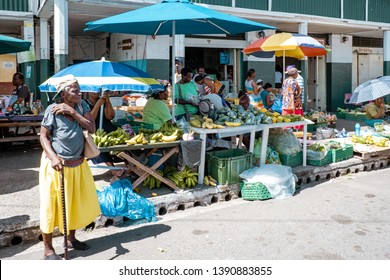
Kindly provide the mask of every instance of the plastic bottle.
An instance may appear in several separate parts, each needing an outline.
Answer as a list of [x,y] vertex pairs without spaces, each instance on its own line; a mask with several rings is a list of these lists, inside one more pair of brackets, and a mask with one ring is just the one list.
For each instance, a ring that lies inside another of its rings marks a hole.
[[360,129],[361,127],[359,123],[356,123],[355,126],[355,135],[359,137],[360,135]]

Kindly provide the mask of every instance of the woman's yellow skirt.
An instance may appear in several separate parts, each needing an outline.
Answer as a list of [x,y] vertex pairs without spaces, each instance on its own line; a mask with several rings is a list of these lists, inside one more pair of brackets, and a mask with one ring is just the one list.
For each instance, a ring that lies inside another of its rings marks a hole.
[[[67,221],[67,227],[68,231],[83,228],[89,224],[101,213],[95,186],[92,174],[86,160],[82,164],[76,167],[64,167],[64,178]],[[59,230],[63,234],[63,221],[61,195],[61,187],[60,172],[54,170],[51,166],[50,160],[43,154],[41,160],[39,177],[40,195],[40,227],[43,233],[51,234],[56,226]]]

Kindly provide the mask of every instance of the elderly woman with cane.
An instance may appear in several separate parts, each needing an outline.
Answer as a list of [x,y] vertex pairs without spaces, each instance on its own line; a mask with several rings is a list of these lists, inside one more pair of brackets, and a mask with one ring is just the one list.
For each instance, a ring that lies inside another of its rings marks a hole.
[[[81,98],[80,88],[78,82],[73,75],[66,75],[57,87],[57,94],[61,96],[56,104],[52,104],[46,109],[41,126],[40,140],[44,151],[42,155],[39,175],[40,195],[40,226],[42,233],[44,245],[44,260],[60,260],[53,247],[52,240],[52,233],[56,226],[63,233],[67,244],[64,241],[65,253],[67,259],[67,247],[77,250],[85,250],[89,248],[87,244],[76,239],[75,234],[76,229],[84,227],[91,223],[100,213],[100,208],[92,174],[83,154],[85,140],[83,134],[83,130],[87,130],[92,134],[95,130],[95,123],[88,106]],[[61,203],[61,186],[64,187],[65,205]]]

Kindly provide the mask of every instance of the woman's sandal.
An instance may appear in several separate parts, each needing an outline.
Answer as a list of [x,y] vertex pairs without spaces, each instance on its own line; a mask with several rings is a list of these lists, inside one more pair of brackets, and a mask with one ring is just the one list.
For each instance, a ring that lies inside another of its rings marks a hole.
[[80,240],[76,240],[74,241],[68,241],[68,248],[76,250],[84,251],[89,249],[89,247],[86,243],[82,242],[78,241]]
[[62,260],[62,258],[58,255],[55,253],[54,253],[50,255],[44,255],[44,260]]

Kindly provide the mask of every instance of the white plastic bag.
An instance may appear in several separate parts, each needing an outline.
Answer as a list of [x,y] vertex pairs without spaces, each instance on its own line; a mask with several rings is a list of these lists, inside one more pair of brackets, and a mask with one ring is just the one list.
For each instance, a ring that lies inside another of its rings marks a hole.
[[264,166],[252,168],[245,171],[240,174],[240,177],[250,183],[254,183],[261,182],[267,189],[270,193],[273,198],[279,199],[291,197],[295,192],[295,186],[296,176],[292,172],[292,167],[280,165],[268,164]]

